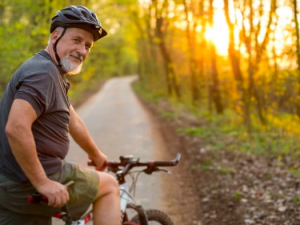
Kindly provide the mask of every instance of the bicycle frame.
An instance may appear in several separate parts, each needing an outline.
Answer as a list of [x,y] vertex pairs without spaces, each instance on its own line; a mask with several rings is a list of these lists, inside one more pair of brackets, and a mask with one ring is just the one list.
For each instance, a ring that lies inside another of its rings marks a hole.
[[[129,193],[129,189],[128,184],[125,179],[126,176],[132,168],[137,167],[147,167],[141,171],[147,174],[152,174],[153,172],[157,172],[161,171],[165,172],[169,172],[168,170],[160,169],[159,166],[165,167],[176,166],[180,159],[181,154],[177,154],[176,159],[169,161],[157,161],[139,162],[140,158],[135,158],[132,156],[120,156],[120,162],[108,162],[107,165],[110,170],[108,171],[114,172],[118,181],[119,185],[120,194],[121,224],[132,225],[136,225],[136,223],[130,222],[127,216],[126,209],[130,208],[134,210],[138,213],[139,225],[148,225],[148,221],[147,216],[145,211],[141,205],[135,205],[132,198]],[[81,219],[76,221],[72,221],[67,205],[62,208],[62,212],[55,215],[54,217],[61,219],[65,222],[66,225],[85,225],[93,219],[93,214],[91,210]],[[34,194],[29,196],[29,203],[36,203],[48,201],[45,197],[38,193],[36,195]],[[94,162],[89,162],[88,165],[95,166]],[[66,185],[71,185],[72,182]],[[122,169],[119,167],[123,167]]]

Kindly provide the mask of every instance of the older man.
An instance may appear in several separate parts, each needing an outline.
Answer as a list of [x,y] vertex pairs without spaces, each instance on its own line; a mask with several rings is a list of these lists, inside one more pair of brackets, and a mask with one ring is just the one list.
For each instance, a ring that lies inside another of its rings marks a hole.
[[[51,218],[60,208],[67,203],[74,219],[78,219],[87,209],[93,203],[94,224],[109,225],[119,225],[120,218],[119,193],[117,183],[113,177],[105,173],[82,168],[76,165],[63,161],[69,149],[69,133],[95,163],[98,170],[104,170],[107,158],[97,147],[88,132],[84,124],[75,111],[69,101],[67,93],[70,86],[65,77],[66,74],[77,74],[80,70],[92,47],[93,43],[107,34],[101,25],[95,13],[83,6],[69,6],[59,11],[53,16],[50,30],[52,34],[45,50],[40,51],[20,66],[7,86],[0,103],[0,225],[51,224]],[[49,199],[48,205],[28,205],[27,196],[36,191],[44,195]],[[75,182],[68,190],[63,184],[71,180]]]

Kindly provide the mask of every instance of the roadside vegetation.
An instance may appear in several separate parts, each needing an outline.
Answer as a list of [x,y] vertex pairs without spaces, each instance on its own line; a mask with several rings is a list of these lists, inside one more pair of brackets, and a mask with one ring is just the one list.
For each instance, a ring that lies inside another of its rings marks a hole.
[[208,149],[215,150],[223,149],[263,155],[283,157],[290,156],[298,158],[300,153],[300,124],[299,118],[300,68],[299,7],[296,1],[282,1],[278,0],[260,1],[197,0],[188,2],[184,0],[180,2],[163,1],[161,5],[157,0],[142,5],[138,10],[143,20],[139,20],[139,27],[143,29],[140,35],[144,50],[140,56],[141,80],[136,86],[136,90],[152,102],[169,101],[174,107],[174,112],[160,112],[162,116],[176,118],[183,111],[195,115],[199,123],[194,127],[182,127],[177,133],[200,137],[206,140]]
[[102,1],[88,0],[62,0],[44,1],[18,0],[14,1],[0,0],[0,91],[1,95],[13,73],[23,61],[46,46],[49,36],[49,25],[52,17],[58,9],[70,4],[86,5],[96,11],[103,25],[108,30],[109,35],[95,44],[81,74],[67,78],[73,83],[69,94],[73,103],[80,102],[86,98],[87,94],[96,90],[107,78],[131,74],[139,74],[140,80],[138,84],[138,91],[152,101],[166,100],[174,104],[175,112],[160,112],[163,116],[176,118],[181,110],[197,116],[200,126],[180,128],[177,133],[202,137],[209,143],[208,148],[213,150],[224,149],[253,153],[261,155],[293,156],[298,157],[300,153],[299,143],[300,129],[300,63],[299,6],[295,0],[286,1],[276,0],[261,1],[257,0],[248,1],[244,0],[234,1],[227,0],[157,1],[109,0]]
[[196,216],[190,224],[230,225],[255,224],[275,225],[300,224],[299,210],[300,142],[300,36],[299,28],[300,10],[299,0],[138,0],[0,0],[0,96],[13,73],[21,63],[48,44],[50,22],[56,11],[70,4],[88,6],[96,12],[104,28],[108,31],[109,35],[95,44],[81,74],[68,78],[72,84],[69,95],[73,104],[83,101],[89,93],[93,93],[108,78],[126,75],[138,74],[140,79],[134,86],[136,92],[140,95],[162,120],[161,126],[167,125],[166,136],[175,133],[166,144],[178,143],[178,149],[184,149],[184,156],[189,166],[184,168],[184,176],[191,175],[192,186],[194,191],[190,197],[195,199],[193,208],[200,207]]
[[259,120],[253,118],[252,127],[252,132],[249,134],[242,121],[234,111],[228,109],[222,114],[210,112],[202,108],[195,108],[185,104],[169,101],[166,96],[158,96],[150,90],[141,89],[141,83],[135,83],[135,89],[143,98],[147,102],[153,104],[159,104],[167,101],[172,104],[172,109],[168,108],[165,112],[163,108],[156,112],[162,117],[168,119],[180,120],[180,115],[185,114],[193,115],[195,122],[192,126],[188,124],[184,125],[177,130],[178,135],[187,135],[193,137],[197,137],[206,141],[206,150],[227,150],[231,151],[249,153],[257,155],[264,155],[281,158],[289,155],[295,159],[299,159],[300,153],[300,144],[299,137],[300,125],[298,116],[283,113],[277,117],[270,118],[268,124],[261,124]]
[[[110,77],[126,74],[132,74],[136,72],[136,64],[137,64],[134,39],[128,35],[124,35],[125,31],[130,30],[126,13],[119,9],[116,17],[114,13],[118,7],[106,2],[78,0],[54,0],[50,1],[38,0],[0,0],[0,98],[6,85],[20,64],[40,50],[46,47],[50,34],[50,28],[51,18],[55,15],[56,11],[70,4],[77,5],[84,5],[96,11],[102,24],[109,31],[109,38],[102,38],[99,42],[95,43],[80,75],[68,77],[72,85],[69,94],[72,103],[75,104],[84,100],[87,94],[97,90],[103,81]],[[121,20],[124,24],[120,27]]]

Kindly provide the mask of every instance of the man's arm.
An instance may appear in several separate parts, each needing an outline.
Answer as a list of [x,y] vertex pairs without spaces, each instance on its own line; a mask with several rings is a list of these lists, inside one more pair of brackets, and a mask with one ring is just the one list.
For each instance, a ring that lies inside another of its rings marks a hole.
[[65,186],[57,182],[48,179],[42,166],[38,158],[34,139],[33,134],[31,128],[33,123],[37,118],[36,112],[33,108],[27,101],[21,99],[17,99],[13,102],[6,127],[6,135],[8,139],[10,146],[15,157],[20,166],[32,184],[37,190],[39,192],[47,197],[50,205],[54,207],[61,207],[68,201],[69,197],[67,189]]
[[89,156],[89,158],[95,162],[97,166],[97,170],[104,170],[105,168],[105,164],[107,160],[107,157],[100,151],[99,150],[89,133],[85,125],[72,106],[70,106],[70,117],[69,130],[72,137],[76,142]]

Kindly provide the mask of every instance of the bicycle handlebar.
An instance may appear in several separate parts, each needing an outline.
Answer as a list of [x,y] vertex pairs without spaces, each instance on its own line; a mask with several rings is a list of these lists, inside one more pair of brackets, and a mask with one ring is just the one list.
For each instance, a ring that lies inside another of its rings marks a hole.
[[[120,156],[120,160],[119,162],[111,161],[107,162],[106,166],[113,172],[116,173],[120,170],[122,170],[118,167],[123,167],[122,172],[124,177],[132,168],[137,167],[146,167],[148,168],[143,171],[145,172],[149,174],[150,174],[154,171],[159,171],[158,167],[171,167],[175,166],[179,163],[181,156],[179,152],[174,160],[166,161],[151,161],[141,162],[140,163],[139,158],[135,158],[132,156]],[[48,202],[48,198],[38,193],[35,193],[29,196],[28,195],[28,199],[29,203],[33,204],[41,202],[47,203]],[[71,181],[64,185],[67,187],[73,184],[75,182]],[[91,161],[87,164],[91,166],[96,166],[96,164],[92,161]]]
[[[170,167],[175,166],[179,163],[181,156],[181,155],[179,152],[174,160],[164,161],[150,161],[142,162],[138,161],[140,160],[139,158],[135,158],[132,156],[120,156],[120,160],[119,162],[113,161],[108,161],[106,164],[107,167],[114,169],[121,167],[125,167],[130,164],[131,168],[136,167],[159,167],[157,166],[164,167]],[[87,163],[90,166],[96,166],[96,164],[92,161],[91,161]]]

